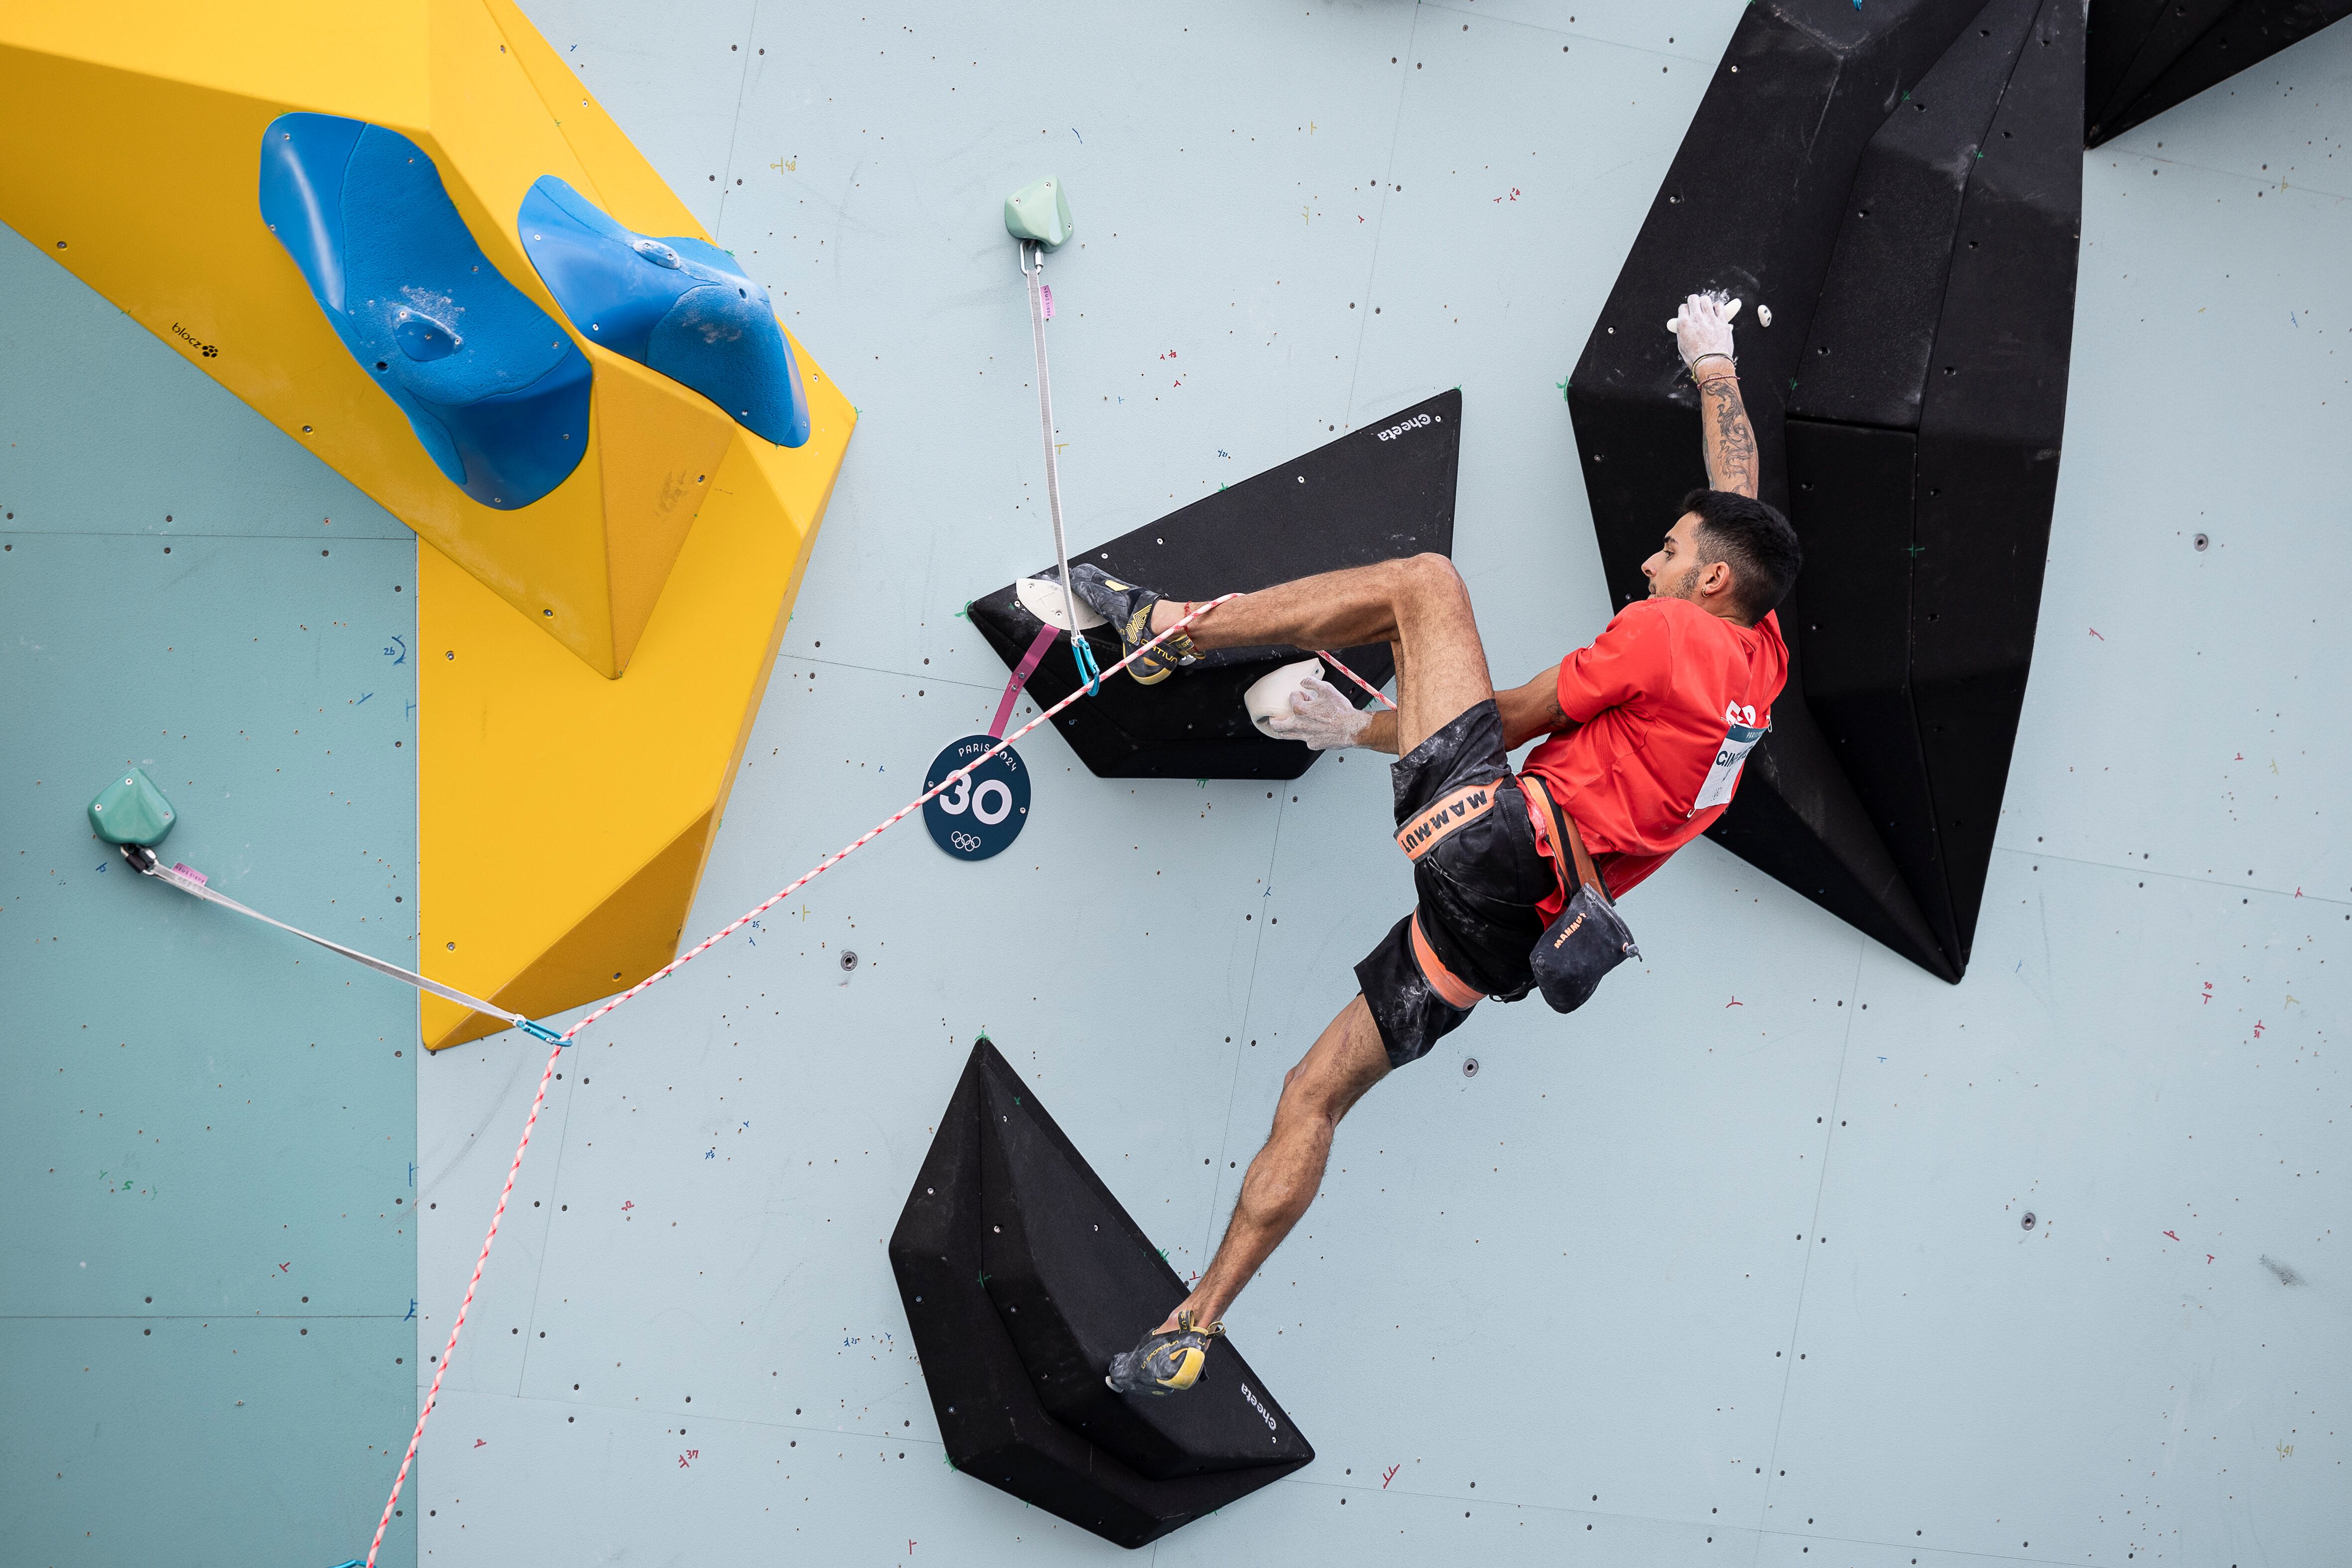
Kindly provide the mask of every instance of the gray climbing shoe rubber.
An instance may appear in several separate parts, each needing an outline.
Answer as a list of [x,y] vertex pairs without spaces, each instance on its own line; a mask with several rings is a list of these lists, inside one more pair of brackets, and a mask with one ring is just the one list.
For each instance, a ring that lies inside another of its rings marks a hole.
[[1204,1370],[1209,1341],[1224,1333],[1222,1321],[1197,1328],[1193,1312],[1180,1312],[1176,1330],[1147,1334],[1133,1350],[1113,1356],[1106,1380],[1107,1385],[1118,1393],[1140,1392],[1160,1397],[1192,1389]]

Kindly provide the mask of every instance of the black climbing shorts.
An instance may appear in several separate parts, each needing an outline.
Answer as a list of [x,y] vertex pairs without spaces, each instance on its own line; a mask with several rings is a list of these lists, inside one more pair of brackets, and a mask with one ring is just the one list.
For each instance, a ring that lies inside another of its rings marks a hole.
[[1533,987],[1528,957],[1545,925],[1538,906],[1559,889],[1555,866],[1537,847],[1524,797],[1509,767],[1497,707],[1491,698],[1467,709],[1391,766],[1399,846],[1413,859],[1417,905],[1355,969],[1392,1068],[1418,1058],[1465,1018],[1479,998],[1517,1001]]

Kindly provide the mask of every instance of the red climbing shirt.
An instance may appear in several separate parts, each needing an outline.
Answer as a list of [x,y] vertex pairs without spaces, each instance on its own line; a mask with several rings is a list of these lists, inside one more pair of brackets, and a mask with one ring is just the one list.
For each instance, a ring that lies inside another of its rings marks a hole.
[[[1560,710],[1580,727],[1546,741],[1528,754],[1523,772],[1538,776],[1577,827],[1612,895],[1621,897],[1721,816],[1736,775],[1709,780],[1743,731],[1765,729],[1787,676],[1788,656],[1775,614],[1747,628],[1675,597],[1652,597],[1625,606],[1593,642],[1561,660],[1557,687]],[[1549,855],[1551,834],[1537,811],[1539,847]],[[1564,899],[1557,893],[1542,909],[1547,919],[1556,916]],[[1704,794],[1717,804],[1697,805]]]

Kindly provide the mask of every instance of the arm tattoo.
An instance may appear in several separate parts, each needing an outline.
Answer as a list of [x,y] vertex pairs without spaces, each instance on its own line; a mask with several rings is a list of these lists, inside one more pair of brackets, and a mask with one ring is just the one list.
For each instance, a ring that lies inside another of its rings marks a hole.
[[1727,375],[1714,378],[1700,389],[1707,468],[1713,488],[1752,497],[1759,492],[1759,462],[1754,437],[1736,380]]

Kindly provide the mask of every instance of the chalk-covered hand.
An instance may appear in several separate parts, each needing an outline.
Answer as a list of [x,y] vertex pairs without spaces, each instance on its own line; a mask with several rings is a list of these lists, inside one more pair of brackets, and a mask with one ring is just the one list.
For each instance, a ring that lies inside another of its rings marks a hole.
[[1317,752],[1357,746],[1371,720],[1370,715],[1356,709],[1334,685],[1310,676],[1290,695],[1290,713],[1277,713],[1265,720],[1265,729],[1278,737],[1303,742]]
[[1686,366],[1696,367],[1700,359],[1710,354],[1730,356],[1734,351],[1731,322],[1741,306],[1738,300],[1723,300],[1708,294],[1695,293],[1688,297],[1668,328],[1675,333],[1680,353]]

